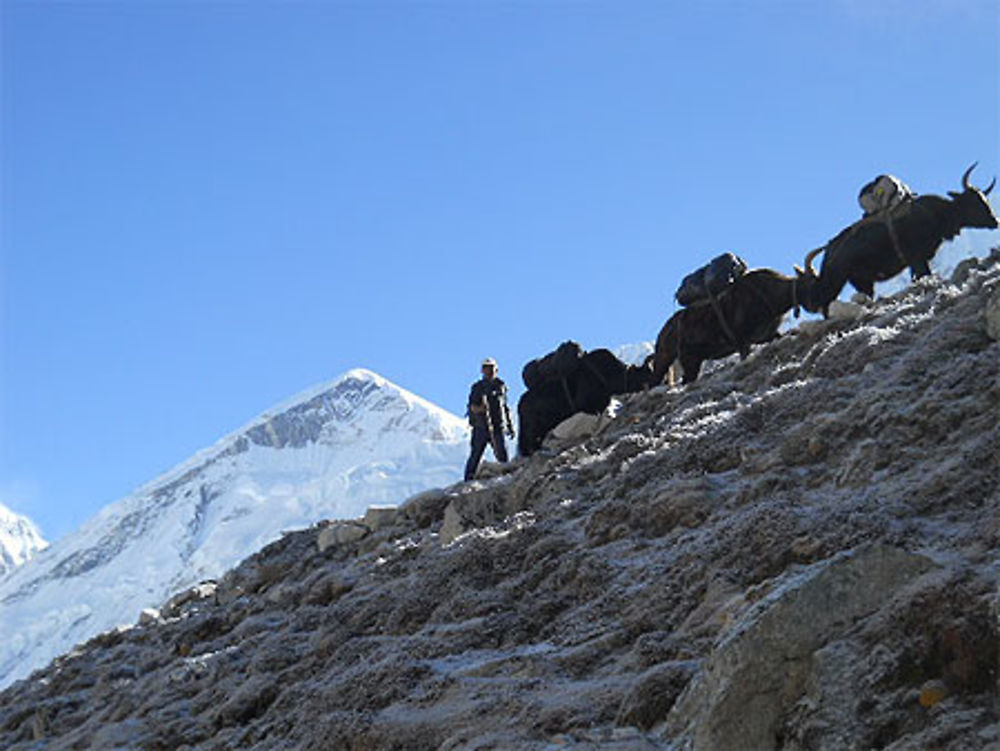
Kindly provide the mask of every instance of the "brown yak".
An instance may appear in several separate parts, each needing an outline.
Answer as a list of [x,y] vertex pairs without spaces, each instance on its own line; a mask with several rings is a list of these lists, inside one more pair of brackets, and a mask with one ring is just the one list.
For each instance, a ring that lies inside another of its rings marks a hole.
[[679,360],[683,370],[683,383],[695,382],[705,360],[722,358],[737,352],[744,358],[750,353],[750,345],[772,340],[778,336],[778,329],[785,314],[794,307],[796,315],[800,306],[805,306],[816,278],[807,278],[800,269],[796,268],[796,277],[790,277],[770,269],[754,269],[741,276],[723,292],[716,296],[714,304],[708,301],[678,310],[664,325],[658,336],[653,357],[652,385],[661,385],[673,361]]

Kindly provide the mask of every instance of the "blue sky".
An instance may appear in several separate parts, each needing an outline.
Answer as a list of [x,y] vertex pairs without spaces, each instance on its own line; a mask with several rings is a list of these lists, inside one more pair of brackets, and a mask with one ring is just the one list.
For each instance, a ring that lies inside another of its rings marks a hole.
[[[492,355],[516,393],[523,363],[571,337],[592,348],[652,339],[674,308],[671,296],[681,276],[719,252],[733,249],[754,265],[786,270],[858,216],[856,192],[870,177],[889,170],[924,193],[957,189],[963,169],[978,159],[974,180],[985,185],[1000,169],[1000,7],[994,0],[773,2],[2,2],[0,197],[2,284],[0,502],[37,520],[48,539],[59,538],[96,512],[293,393],[364,366],[457,413],[484,356]],[[980,232],[977,246],[1000,243]]]

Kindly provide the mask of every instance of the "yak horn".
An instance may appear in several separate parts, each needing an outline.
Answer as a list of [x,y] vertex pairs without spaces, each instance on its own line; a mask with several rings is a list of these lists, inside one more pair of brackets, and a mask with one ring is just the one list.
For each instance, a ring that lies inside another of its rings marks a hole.
[[973,170],[977,166],[978,162],[974,162],[964,173],[962,179],[962,186],[964,190],[968,191],[972,189],[972,187],[970,184],[969,179]]
[[805,259],[804,263],[806,271],[809,275],[815,276],[815,272],[812,266],[812,260],[818,255],[825,250],[825,246],[821,246],[808,253]]
[[996,184],[996,176],[993,180],[983,191],[983,195],[988,196],[991,191],[992,191]]

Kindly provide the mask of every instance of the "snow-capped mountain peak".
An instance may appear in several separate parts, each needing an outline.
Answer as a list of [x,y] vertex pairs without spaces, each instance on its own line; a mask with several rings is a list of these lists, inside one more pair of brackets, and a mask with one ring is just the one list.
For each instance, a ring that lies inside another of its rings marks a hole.
[[0,644],[0,686],[24,676],[82,640],[120,624],[133,623],[142,608],[161,604],[170,594],[205,579],[216,577],[278,536],[284,530],[306,527],[322,519],[358,517],[368,505],[397,503],[426,488],[447,485],[460,479],[466,451],[466,422],[368,370],[356,369],[329,383],[316,386],[262,413],[259,417],[119,501],[106,507],[85,525],[0,581],[0,619],[4,632],[16,635]]
[[0,503],[0,578],[6,574],[24,563],[39,551],[45,548],[48,544],[42,537],[36,525],[27,517],[17,514]]

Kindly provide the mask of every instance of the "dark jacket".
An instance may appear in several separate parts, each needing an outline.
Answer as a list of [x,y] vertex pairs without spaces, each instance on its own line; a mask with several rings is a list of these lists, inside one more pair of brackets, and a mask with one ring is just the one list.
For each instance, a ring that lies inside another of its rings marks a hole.
[[502,379],[496,378],[489,380],[483,378],[473,384],[471,388],[467,412],[470,424],[474,427],[487,428],[486,413],[474,411],[473,406],[481,405],[485,402],[489,411],[489,424],[494,431],[509,430],[513,428],[507,403],[507,388]]

